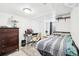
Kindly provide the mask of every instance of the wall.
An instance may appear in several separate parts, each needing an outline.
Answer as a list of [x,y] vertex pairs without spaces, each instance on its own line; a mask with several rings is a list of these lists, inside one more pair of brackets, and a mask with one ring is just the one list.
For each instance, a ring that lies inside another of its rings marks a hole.
[[[47,34],[45,32],[47,29],[48,33],[49,36],[50,32],[49,34],[50,30],[49,32],[50,28],[50,18],[41,18],[41,17],[37,19],[39,21],[39,25],[41,26],[39,26],[41,34],[44,36]],[[52,18],[52,20],[53,20],[53,19]]]
[[77,7],[76,7],[72,10],[71,17],[71,33],[72,37],[76,44],[79,49],[79,6]]
[[52,13],[40,16],[36,18],[35,19],[39,21],[39,23],[40,27],[39,25],[40,31],[42,34],[43,35],[45,36],[46,34],[45,32],[47,29],[48,33],[49,36],[50,32],[49,34],[50,30],[49,32],[50,28],[50,22],[54,22],[55,20],[55,14],[56,14],[54,10],[52,10]]
[[[54,30],[59,31],[70,32],[70,23],[71,19],[67,19],[66,22],[63,18],[62,20],[53,22],[53,26],[54,24],[53,29]],[[50,22],[52,20],[56,18],[53,18],[50,20],[50,16],[49,18],[38,18],[38,19],[40,23],[40,30],[43,35],[47,35],[45,34],[45,30],[48,30],[48,36],[49,34],[50,30],[49,32],[50,26]]]
[[56,21],[55,25],[56,29],[56,31],[61,31],[70,32],[70,19],[66,19],[66,21],[63,19],[58,20],[60,21]]
[[13,20],[14,19],[18,21],[17,26],[18,28],[19,26],[19,34],[20,32],[19,37],[19,44],[21,47],[21,40],[25,39],[24,38],[23,35],[25,30],[28,28],[32,28],[34,31],[35,32],[40,32],[39,23],[37,20],[34,20],[26,19],[22,17],[16,15],[5,13],[0,13],[0,26],[10,26],[10,24],[8,22],[10,17],[13,16],[14,16]]

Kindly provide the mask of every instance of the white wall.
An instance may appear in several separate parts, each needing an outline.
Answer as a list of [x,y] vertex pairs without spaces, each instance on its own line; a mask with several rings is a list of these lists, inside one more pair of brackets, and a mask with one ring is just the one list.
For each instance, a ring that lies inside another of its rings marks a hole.
[[72,19],[66,19],[66,21],[63,19],[61,19],[55,23],[56,29],[56,31],[59,31],[70,32],[70,20]]
[[76,44],[79,49],[79,7],[75,7],[77,8],[74,8],[71,14],[71,33],[72,37]]
[[[70,23],[71,19],[67,19],[66,21],[64,20],[60,20],[59,22],[57,21],[53,23],[57,32],[58,31],[70,32]],[[37,19],[41,21],[39,21],[40,23],[40,29],[42,34],[45,35],[46,35],[45,32],[45,30],[48,30],[48,34],[49,34],[50,24],[50,18],[43,18],[45,19],[41,18],[39,18]],[[53,19],[52,18],[52,20],[53,20]]]
[[39,21],[39,26],[40,24],[39,28],[42,35],[45,36],[46,35],[45,31],[47,30],[48,31],[48,35],[49,35],[50,25],[50,17],[49,19],[47,18],[41,18],[41,17],[36,19]]
[[45,36],[46,34],[45,32],[47,29],[48,33],[49,36],[50,25],[50,22],[54,22],[55,20],[55,18],[56,14],[54,10],[53,9],[51,14],[47,14],[36,18],[37,21],[38,19],[40,26],[39,25],[40,31],[42,34],[43,35]]
[[34,31],[35,32],[40,32],[39,23],[39,21],[35,20],[26,19],[22,17],[19,16],[6,13],[0,13],[0,26],[10,26],[10,24],[8,24],[9,19],[12,15],[13,16],[15,17],[12,19],[18,20],[17,27],[19,27],[19,34],[20,32],[19,37],[19,45],[21,45],[21,40],[25,39],[24,38],[23,35],[25,30],[28,28],[32,28]]

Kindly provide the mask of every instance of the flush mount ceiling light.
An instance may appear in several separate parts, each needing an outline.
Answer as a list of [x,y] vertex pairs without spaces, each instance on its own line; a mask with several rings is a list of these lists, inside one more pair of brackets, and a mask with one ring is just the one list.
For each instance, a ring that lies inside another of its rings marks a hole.
[[29,8],[24,8],[23,11],[28,14],[31,14],[32,10]]

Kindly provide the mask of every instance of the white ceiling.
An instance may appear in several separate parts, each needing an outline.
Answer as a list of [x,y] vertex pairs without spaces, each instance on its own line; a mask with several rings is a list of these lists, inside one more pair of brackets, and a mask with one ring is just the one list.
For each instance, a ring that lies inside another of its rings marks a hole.
[[[56,15],[60,15],[70,13],[72,9],[73,8],[68,7],[62,3],[0,3],[0,12],[8,13],[20,16],[27,18],[34,18],[42,16],[52,15],[53,11],[57,12],[56,13]],[[30,14],[26,14],[21,10],[24,8],[28,8],[32,9],[32,13]]]

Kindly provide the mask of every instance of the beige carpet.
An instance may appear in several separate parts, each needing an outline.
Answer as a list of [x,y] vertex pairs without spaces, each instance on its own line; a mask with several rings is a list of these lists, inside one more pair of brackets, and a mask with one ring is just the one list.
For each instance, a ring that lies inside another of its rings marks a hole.
[[27,56],[27,54],[26,54],[21,50],[17,51],[16,51],[8,55],[9,56]]
[[18,51],[16,51],[8,55],[9,56],[41,56],[41,55],[37,50],[37,49],[32,46],[26,46],[22,48]]
[[32,46],[27,46],[23,48],[20,50],[25,51],[23,52],[29,56],[41,56],[41,55],[37,50],[37,49]]

